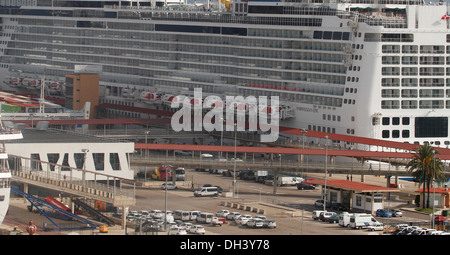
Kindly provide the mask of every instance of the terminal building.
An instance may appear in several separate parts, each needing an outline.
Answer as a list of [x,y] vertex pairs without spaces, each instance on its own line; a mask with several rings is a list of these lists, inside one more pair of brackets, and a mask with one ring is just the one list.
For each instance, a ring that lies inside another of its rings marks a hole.
[[384,195],[388,193],[399,192],[400,190],[396,188],[385,187],[363,183],[344,180],[326,180],[326,190],[325,187],[325,180],[318,180],[316,179],[307,181],[322,186],[322,194],[326,193],[327,204],[338,203],[349,210],[374,213],[379,209],[384,209]]

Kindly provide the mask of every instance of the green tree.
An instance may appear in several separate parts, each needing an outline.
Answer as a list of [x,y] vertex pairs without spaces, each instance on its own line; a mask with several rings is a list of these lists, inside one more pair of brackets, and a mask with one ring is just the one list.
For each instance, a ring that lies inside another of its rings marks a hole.
[[[423,191],[423,208],[429,208],[430,188],[434,178],[439,185],[445,182],[445,176],[443,172],[444,168],[444,164],[436,155],[440,153],[428,144],[424,144],[424,145],[417,147],[414,151],[413,157],[407,165],[407,169],[418,182],[420,187],[422,183]],[[425,193],[427,193],[427,198],[425,202]]]

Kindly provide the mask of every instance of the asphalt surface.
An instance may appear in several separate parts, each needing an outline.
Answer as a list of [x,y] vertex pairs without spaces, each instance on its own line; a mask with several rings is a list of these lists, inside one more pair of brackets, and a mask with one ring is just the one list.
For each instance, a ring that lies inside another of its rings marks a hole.
[[[193,181],[195,187],[201,187],[204,183],[222,187],[226,191],[231,191],[233,178],[204,172],[197,172],[193,170],[186,170],[186,183],[178,182],[180,189],[167,191],[167,197],[165,191],[159,188],[159,183],[153,182],[151,187],[136,187],[136,194],[137,204],[128,210],[165,210],[166,206],[168,210],[198,210],[204,212],[210,212],[215,214],[218,210],[225,209],[255,216],[257,213],[231,208],[222,205],[223,201],[245,204],[251,204],[256,207],[265,209],[265,217],[276,220],[277,228],[273,229],[252,229],[245,226],[241,226],[229,221],[221,227],[204,224],[207,235],[362,235],[375,234],[366,230],[357,230],[340,227],[337,223],[333,224],[312,220],[312,211],[320,208],[314,207],[314,201],[320,198],[320,188],[313,190],[299,190],[294,186],[277,187],[275,196],[273,186],[237,179],[236,190],[236,196],[232,197],[219,196],[215,197],[194,197],[191,182]],[[15,226],[23,233],[28,222],[32,220],[38,228],[37,235],[59,235],[68,233],[52,232],[45,232],[41,230],[44,223],[49,223],[48,219],[41,215],[26,210],[26,204],[21,200],[12,200],[10,204],[10,211],[1,227],[10,229]],[[404,211],[404,217],[396,219],[400,222],[428,221],[430,216]],[[366,177],[365,182],[378,185],[385,185],[386,181],[383,177]],[[117,225],[111,228],[108,234],[117,235],[125,234],[125,230]],[[82,235],[107,235],[96,231],[77,231]],[[134,232],[134,227],[130,224],[126,230],[127,234]],[[406,182],[405,189],[409,191],[415,188]],[[339,179],[347,178],[343,176],[333,176],[329,178]],[[296,212],[296,217],[291,217],[287,212]],[[167,235],[162,230],[158,235]],[[324,177],[319,175],[309,177]],[[277,207],[268,205],[278,205]],[[381,232],[376,232],[381,235]]]

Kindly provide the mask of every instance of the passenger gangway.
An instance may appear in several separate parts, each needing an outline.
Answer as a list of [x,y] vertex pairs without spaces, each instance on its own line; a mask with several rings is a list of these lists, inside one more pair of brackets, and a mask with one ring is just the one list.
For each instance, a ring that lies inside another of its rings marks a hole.
[[[11,187],[11,191],[27,199],[31,204],[34,207],[43,215],[60,231],[74,230],[87,229],[95,229],[99,226],[97,224],[85,218],[79,216],[61,208],[38,198],[22,191]],[[56,223],[52,218],[52,214],[58,214],[64,216],[68,219],[77,221],[81,224],[79,226],[71,228],[64,227],[60,224]]]
[[80,207],[85,211],[94,219],[97,221],[105,223],[109,226],[113,226],[116,224],[112,220],[87,204],[83,202],[79,199],[74,199],[73,202],[76,205]]

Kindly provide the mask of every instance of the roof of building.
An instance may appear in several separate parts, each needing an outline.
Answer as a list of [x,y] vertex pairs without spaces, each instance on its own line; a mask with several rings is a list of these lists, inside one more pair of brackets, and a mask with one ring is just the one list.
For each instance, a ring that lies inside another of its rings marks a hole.
[[[429,192],[441,193],[446,194],[450,194],[450,190],[447,188],[434,188],[436,189],[430,188]],[[414,192],[421,193],[423,192],[423,188],[421,189],[419,189]],[[428,192],[428,188],[425,188],[425,192]]]
[[[385,187],[369,184],[345,180],[327,180],[327,184],[326,182],[327,187],[331,187],[345,190],[349,190],[357,192],[398,192],[401,190],[394,188]],[[307,181],[314,184],[322,185],[325,185],[325,180],[313,179],[311,179]]]

